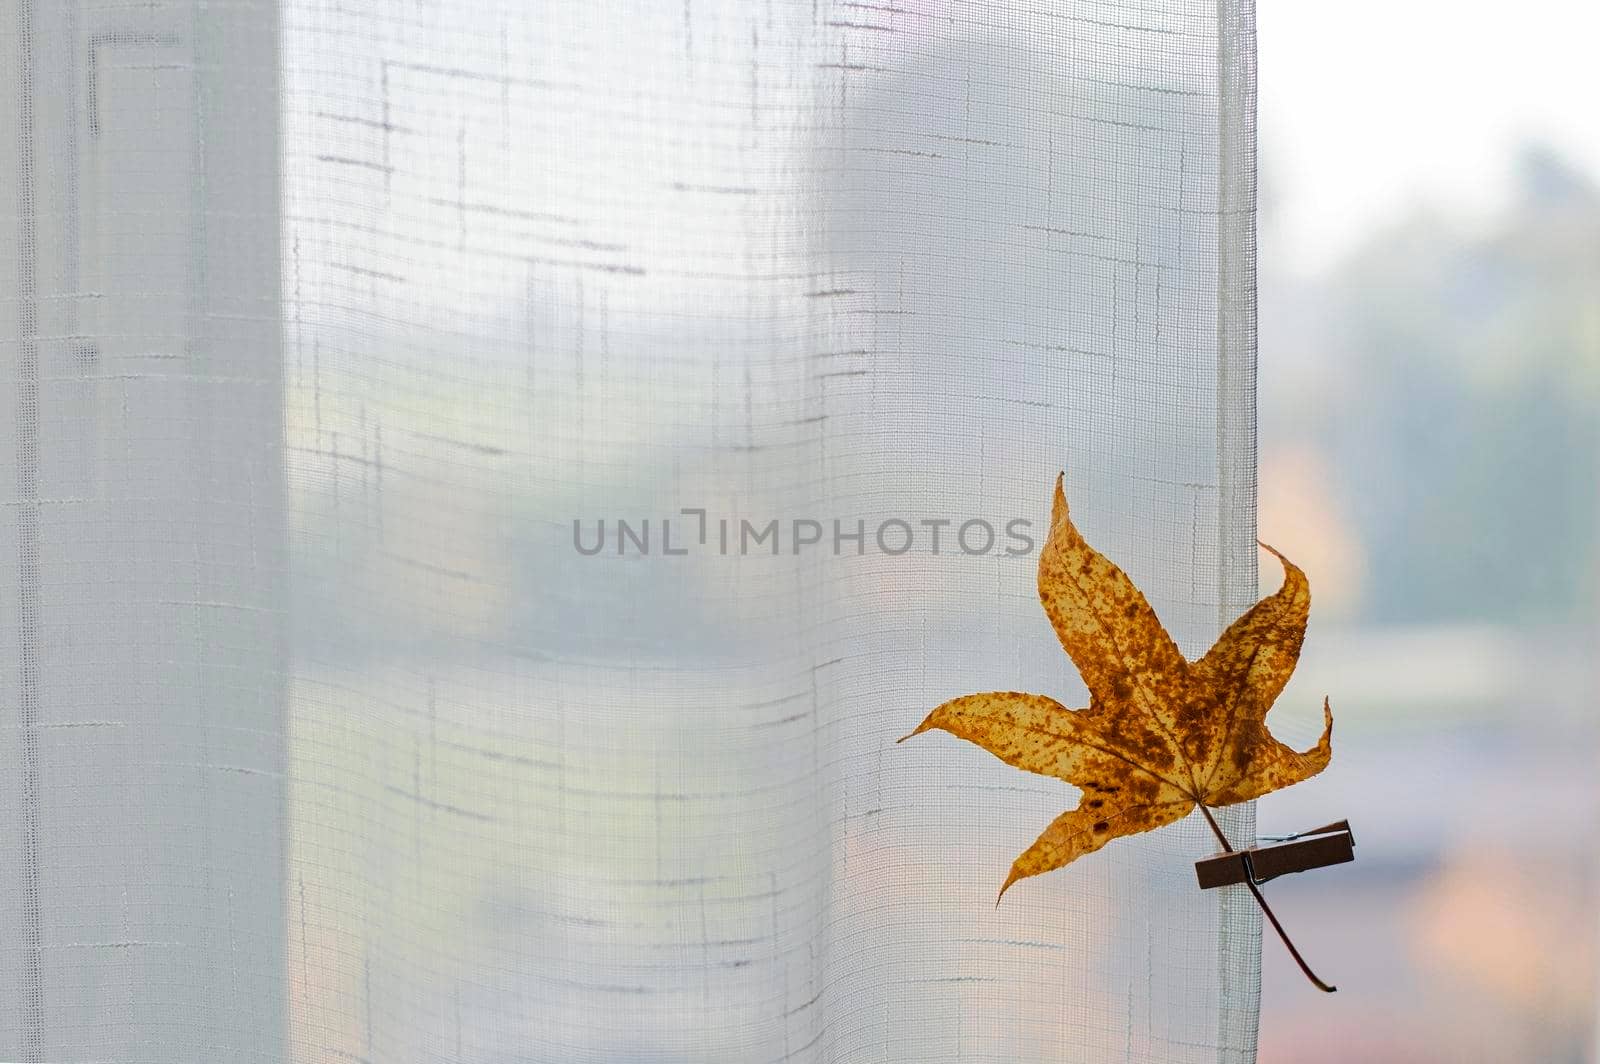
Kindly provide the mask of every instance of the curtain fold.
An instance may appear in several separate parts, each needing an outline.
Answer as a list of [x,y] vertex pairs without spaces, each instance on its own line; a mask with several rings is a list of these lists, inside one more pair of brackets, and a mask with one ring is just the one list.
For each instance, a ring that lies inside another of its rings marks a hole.
[[[1078,524],[1137,580],[1187,653],[1198,654],[1254,596],[1254,40],[1249,0],[1013,3],[686,0],[681,6],[300,0],[21,3],[0,44],[8,81],[0,164],[17,180],[16,238],[1,255],[0,347],[15,397],[0,462],[0,766],[0,1059],[644,1062],[1253,1061],[1261,926],[1244,893],[1198,891],[1191,863],[1214,848],[1201,821],[1134,838],[994,899],[1008,864],[1075,795],[937,735],[894,745],[935,703],[972,690],[1022,689],[1087,700],[1038,605],[1033,578],[1055,472],[1064,469]],[[1254,833],[1248,808],[1223,821],[1240,845]]]

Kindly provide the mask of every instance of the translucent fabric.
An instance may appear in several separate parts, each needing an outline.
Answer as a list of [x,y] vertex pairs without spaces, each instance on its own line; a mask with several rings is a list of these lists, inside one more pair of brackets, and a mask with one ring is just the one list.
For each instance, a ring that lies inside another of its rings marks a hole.
[[[1191,862],[1215,847],[1198,817],[1107,849],[994,900],[1008,864],[1076,794],[942,735],[895,745],[938,701],[975,690],[1017,689],[1087,700],[1037,604],[1033,578],[1055,472],[1064,469],[1077,523],[1142,586],[1186,652],[1195,656],[1254,596],[1254,18],[1248,0],[1021,3],[686,0],[681,4],[21,0],[0,37],[0,172],[15,183],[14,239],[0,241],[0,371],[12,396],[0,452],[0,733],[0,1060],[775,1063],[779,1062],[1253,1061],[1261,926],[1246,894],[1198,891]],[[1246,808],[1223,819],[1238,844],[1254,833]]]

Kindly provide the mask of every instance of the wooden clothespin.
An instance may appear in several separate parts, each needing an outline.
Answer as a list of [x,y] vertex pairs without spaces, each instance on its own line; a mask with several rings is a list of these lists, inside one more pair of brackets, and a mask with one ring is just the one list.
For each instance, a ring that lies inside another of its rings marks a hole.
[[1251,881],[1259,885],[1278,876],[1353,861],[1353,836],[1347,821],[1340,821],[1294,835],[1272,839],[1270,845],[1260,845],[1244,850],[1219,854],[1196,862],[1195,866],[1200,889],[1208,889]]

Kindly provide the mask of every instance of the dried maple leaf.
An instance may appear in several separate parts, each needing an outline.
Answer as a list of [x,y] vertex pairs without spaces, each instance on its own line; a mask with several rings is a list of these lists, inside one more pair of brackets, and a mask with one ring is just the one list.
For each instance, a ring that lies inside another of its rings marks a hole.
[[[1237,619],[1200,661],[1187,662],[1140,591],[1116,565],[1089,546],[1071,520],[1058,475],[1049,537],[1039,559],[1038,588],[1045,611],[1090,692],[1090,707],[1074,711],[1043,695],[1003,691],[962,696],[937,707],[911,735],[938,728],[977,744],[1015,767],[1059,778],[1082,789],[1079,806],[1059,816],[1015,862],[999,894],[1020,879],[1059,868],[1115,839],[1171,824],[1196,809],[1241,803],[1320,773],[1329,761],[1332,717],[1325,698],[1325,730],[1316,747],[1299,754],[1270,736],[1263,721],[1296,665],[1308,618],[1310,595],[1306,574],[1269,546],[1286,571],[1283,586]],[[1224,847],[1232,849],[1206,813]]]

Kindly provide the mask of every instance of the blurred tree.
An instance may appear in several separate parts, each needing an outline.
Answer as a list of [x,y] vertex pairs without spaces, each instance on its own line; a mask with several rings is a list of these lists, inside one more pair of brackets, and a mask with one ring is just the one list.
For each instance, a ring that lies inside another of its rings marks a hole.
[[1596,591],[1600,389],[1600,198],[1593,184],[1543,148],[1527,148],[1519,157],[1516,201],[1485,231],[1466,231],[1458,224],[1421,212],[1386,230],[1336,272],[1330,287],[1333,352],[1345,367],[1340,392],[1345,415],[1320,426],[1367,553],[1366,617],[1379,623],[1460,620],[1557,623],[1592,614]]

